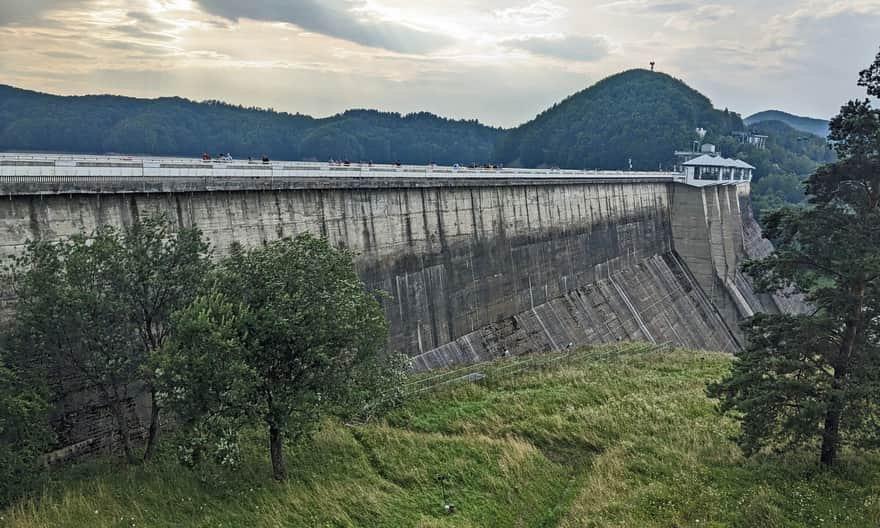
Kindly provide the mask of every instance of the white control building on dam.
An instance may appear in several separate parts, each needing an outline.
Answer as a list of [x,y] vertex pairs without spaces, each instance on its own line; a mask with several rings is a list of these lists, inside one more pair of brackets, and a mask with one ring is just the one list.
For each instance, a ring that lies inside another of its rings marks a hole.
[[[790,299],[756,293],[739,268],[745,259],[764,256],[772,250],[752,216],[749,195],[750,168],[726,178],[724,165],[715,180],[709,160],[693,159],[693,179],[689,172],[637,172],[499,169],[288,162],[205,162],[187,159],[0,154],[0,258],[21,252],[29,239],[59,239],[104,225],[127,226],[153,211],[163,212],[180,226],[198,225],[221,257],[233,242],[251,246],[309,231],[357,252],[357,271],[369,287],[389,293],[383,302],[390,328],[389,349],[409,354],[416,369],[430,369],[512,355],[621,340],[669,343],[688,348],[735,351],[741,347],[740,320],[757,312],[797,311],[800,305]],[[113,420],[105,408],[93,407],[90,390],[67,371],[56,374],[59,412],[55,422],[64,449],[60,456],[105,449],[112,442]],[[11,315],[16,301],[5,284],[0,318]],[[148,410],[133,403],[130,410],[136,423],[148,423]]]

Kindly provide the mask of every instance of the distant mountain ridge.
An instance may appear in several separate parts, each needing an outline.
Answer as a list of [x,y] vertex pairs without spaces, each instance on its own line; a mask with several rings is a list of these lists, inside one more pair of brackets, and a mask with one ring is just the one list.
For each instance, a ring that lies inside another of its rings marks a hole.
[[[697,127],[707,129],[706,141],[718,144],[725,155],[740,155],[747,159],[761,160],[761,155],[735,143],[730,132],[746,130],[738,113],[714,108],[709,98],[669,75],[638,69],[615,74],[559,102],[526,123],[512,129],[493,128],[472,120],[451,120],[425,112],[405,114],[356,109],[325,118],[237,106],[218,101],[197,102],[177,97],[143,99],[112,95],[58,96],[0,85],[0,150],[47,151],[189,156],[230,152],[237,158],[266,155],[274,159],[318,160],[337,159],[380,162],[463,164],[502,163],[506,166],[654,170],[673,166],[675,150],[690,147]],[[790,142],[759,167],[756,180],[780,167],[787,172],[803,175],[806,163],[783,163],[782,156],[787,152],[820,163],[825,155],[817,145],[802,153],[803,142]],[[780,139],[792,135],[777,127]]]
[[769,110],[754,114],[744,119],[744,123],[748,126],[752,126],[762,122],[775,121],[780,121],[799,131],[806,132],[823,138],[827,137],[829,130],[829,121],[827,120],[795,115],[777,110]]
[[449,163],[490,159],[501,130],[472,121],[447,119],[425,112],[404,115],[372,110],[352,110],[322,119],[258,108],[237,106],[218,101],[197,102],[177,97],[143,99],[110,95],[58,96],[0,85],[0,150],[53,151],[84,153],[103,153],[110,152],[151,155],[198,156],[205,150],[212,155],[228,152],[239,158],[267,155],[274,159],[346,159],[382,162],[423,163],[430,161]]
[[176,97],[145,99],[107,95],[81,96],[57,96],[0,85],[0,150],[56,151],[94,153],[115,152],[136,154],[198,156],[205,150],[211,154],[230,152],[236,157],[267,155],[272,158],[326,160],[330,158],[383,162],[461,164],[497,162],[528,167],[553,166],[576,168],[655,170],[673,165],[673,151],[690,145],[697,127],[709,129],[710,138],[745,128],[737,114],[714,109],[709,99],[678,79],[645,70],[631,70],[609,77],[563,100],[529,122],[510,130],[489,127],[474,120],[450,120],[428,113],[401,114],[371,110],[350,110],[324,119],[232,105],[217,101],[196,102]]

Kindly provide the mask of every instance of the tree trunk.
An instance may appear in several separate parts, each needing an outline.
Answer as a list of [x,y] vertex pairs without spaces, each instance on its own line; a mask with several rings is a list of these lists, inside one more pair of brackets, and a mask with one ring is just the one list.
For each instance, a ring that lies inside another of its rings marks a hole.
[[273,476],[276,480],[281,481],[286,480],[287,476],[286,470],[284,462],[282,449],[283,445],[280,429],[274,425],[270,425],[269,431],[270,437],[270,450],[273,469]]
[[831,467],[835,464],[837,456],[839,441],[839,430],[841,410],[839,404],[835,400],[829,407],[826,413],[823,432],[820,459],[821,464],[827,467]]
[[130,464],[136,464],[137,462],[132,445],[130,435],[130,429],[128,423],[128,418],[126,414],[123,402],[117,399],[111,403],[111,411],[114,415],[122,444],[126,460]]
[[856,305],[846,323],[838,355],[833,363],[834,377],[825,417],[820,454],[820,463],[827,467],[833,466],[837,459],[840,437],[840,422],[846,402],[842,393],[846,388],[846,379],[855,347],[861,333],[864,320],[863,310],[865,291],[865,284],[859,284],[852,293],[857,299]]
[[848,322],[848,327],[845,331],[840,351],[840,357],[834,366],[834,379],[832,383],[832,392],[830,396],[825,416],[820,455],[820,463],[827,467],[833,466],[836,461],[840,436],[840,421],[844,405],[843,397],[840,393],[845,387],[845,380],[849,359],[849,354],[843,354],[847,351],[851,351],[856,332],[850,328]]
[[155,387],[151,386],[150,388],[151,402],[151,418],[143,460],[147,462],[151,460],[154,454],[160,427],[160,411],[157,400]]

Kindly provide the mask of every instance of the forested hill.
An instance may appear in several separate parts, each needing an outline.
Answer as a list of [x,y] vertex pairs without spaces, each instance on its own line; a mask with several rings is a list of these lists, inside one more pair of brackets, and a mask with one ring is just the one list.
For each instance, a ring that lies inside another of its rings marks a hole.
[[788,204],[798,204],[804,202],[805,198],[802,182],[808,176],[821,164],[836,161],[836,155],[825,139],[796,129],[781,121],[763,121],[748,127],[751,132],[768,135],[766,149],[759,149],[747,144],[742,144],[732,137],[723,137],[716,141],[718,149],[725,155],[742,159],[755,166],[752,191],[753,206],[758,214]]
[[829,120],[798,116],[777,110],[770,110],[757,113],[750,116],[744,120],[747,125],[752,126],[767,122],[774,121],[782,122],[797,130],[825,138],[829,132]]
[[381,162],[424,163],[431,161],[445,164],[483,162],[490,159],[501,130],[472,121],[456,121],[425,113],[404,115],[367,110],[352,110],[324,119],[263,109],[235,106],[216,101],[196,102],[180,98],[141,99],[106,95],[65,97],[46,94],[0,85],[0,150],[51,151],[86,153],[117,153],[190,156],[197,157],[204,151],[214,154],[229,152],[239,158],[267,155],[275,159],[309,160],[345,159]]
[[213,154],[231,152],[236,159],[266,155],[274,159],[312,160],[343,159],[380,162],[463,164],[500,162],[508,166],[619,169],[626,169],[630,158],[634,169],[653,170],[672,167],[675,150],[690,148],[698,126],[708,130],[707,141],[718,144],[724,155],[738,154],[758,165],[756,180],[776,172],[803,176],[826,157],[824,141],[801,141],[791,129],[763,125],[774,138],[769,152],[749,152],[730,137],[729,132],[744,129],[743,121],[733,112],[714,109],[708,98],[668,75],[642,70],[631,70],[609,77],[553,106],[531,121],[511,130],[488,127],[476,121],[450,120],[427,113],[403,114],[354,109],[328,118],[317,119],[309,116],[236,106],[216,101],[196,102],[180,98],[143,99],[105,95],[67,97],[51,95],[0,85],[0,151],[52,151],[90,153],[116,153],[197,157],[204,151]]
[[566,168],[626,169],[630,158],[634,169],[657,170],[661,165],[668,169],[674,162],[674,151],[689,147],[694,139],[694,130],[699,127],[708,129],[708,141],[744,127],[738,114],[714,109],[709,99],[680,81],[664,74],[641,70],[630,70],[605,79],[591,87],[573,95],[539,115],[533,120],[509,132],[501,142],[498,157],[506,162],[526,166],[558,166]]

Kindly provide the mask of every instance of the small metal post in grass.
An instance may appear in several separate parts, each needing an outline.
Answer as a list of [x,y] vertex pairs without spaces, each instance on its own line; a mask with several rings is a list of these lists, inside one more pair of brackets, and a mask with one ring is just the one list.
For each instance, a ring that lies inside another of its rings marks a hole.
[[455,505],[449,502],[447,497],[445,484],[449,478],[447,475],[439,474],[436,478],[440,486],[444,510],[445,513],[450,515],[455,513]]

